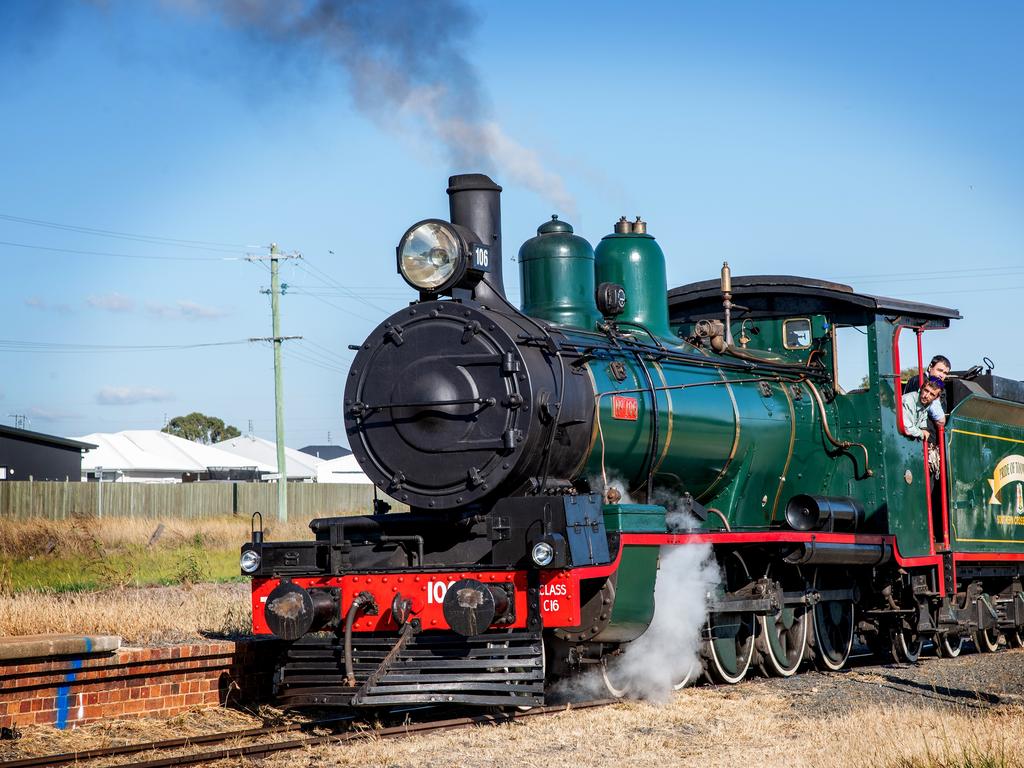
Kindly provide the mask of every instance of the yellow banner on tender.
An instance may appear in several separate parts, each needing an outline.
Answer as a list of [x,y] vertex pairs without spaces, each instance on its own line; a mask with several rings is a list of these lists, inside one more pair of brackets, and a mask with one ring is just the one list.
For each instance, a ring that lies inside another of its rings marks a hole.
[[1024,482],[1024,456],[1015,454],[1006,457],[997,464],[993,474],[993,478],[988,480],[992,490],[992,495],[989,504],[1001,505],[998,495],[1003,487],[1012,482]]

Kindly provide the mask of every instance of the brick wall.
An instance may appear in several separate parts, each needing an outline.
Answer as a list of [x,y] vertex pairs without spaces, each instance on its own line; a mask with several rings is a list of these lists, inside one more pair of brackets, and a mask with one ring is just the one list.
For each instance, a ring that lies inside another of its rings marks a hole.
[[273,662],[274,644],[262,641],[204,642],[157,648],[124,648],[111,653],[0,661],[0,726],[9,727],[40,723],[64,728],[101,719],[140,716],[170,716],[195,707],[205,707],[257,701],[268,695]]

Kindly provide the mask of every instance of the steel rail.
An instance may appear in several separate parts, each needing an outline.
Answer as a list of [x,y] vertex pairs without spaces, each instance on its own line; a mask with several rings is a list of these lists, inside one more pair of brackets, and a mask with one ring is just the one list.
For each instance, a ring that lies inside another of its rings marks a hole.
[[[617,703],[617,699],[602,699],[578,703],[533,708],[529,710],[482,714],[444,720],[412,723],[372,730],[351,731],[282,741],[223,748],[199,753],[179,755],[131,763],[120,763],[116,768],[173,768],[177,766],[187,766],[240,757],[256,757],[313,746],[348,743],[365,738],[393,738],[487,724],[495,725],[517,721],[531,717],[551,715],[574,710],[587,709]],[[33,766],[68,764],[56,761],[69,755],[54,755],[28,759],[34,761]],[[82,760],[119,753],[101,750],[74,753]],[[226,734],[209,734],[207,743],[227,740],[247,732],[239,731]],[[128,745],[132,752],[162,748],[151,745],[168,742],[155,742],[151,744]],[[0,768],[29,768],[17,761],[13,763],[0,763]],[[168,740],[186,742],[180,746],[200,743],[199,737]],[[297,728],[288,726],[275,726],[283,731]],[[254,735],[272,732],[268,729],[249,729],[263,732]],[[313,727],[313,721],[301,727]],[[94,754],[103,751],[102,755]]]
[[353,720],[353,714],[325,719],[260,727],[241,730],[204,734],[157,741],[145,742],[90,749],[60,754],[55,754],[17,759],[0,763],[0,768],[43,768],[71,764],[86,760],[125,755],[146,751],[173,749],[195,745],[215,743],[236,739],[253,738],[261,736],[303,730],[331,725]]

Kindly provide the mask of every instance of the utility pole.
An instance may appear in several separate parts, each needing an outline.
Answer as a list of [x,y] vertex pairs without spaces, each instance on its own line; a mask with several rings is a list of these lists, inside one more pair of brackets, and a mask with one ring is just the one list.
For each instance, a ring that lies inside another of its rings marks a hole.
[[26,429],[26,425],[29,420],[27,414],[9,414],[9,416],[15,420],[15,428],[23,430]]
[[284,437],[282,360],[280,330],[280,305],[279,251],[276,243],[271,243],[271,291],[272,329],[274,356],[276,445],[278,472],[278,520],[285,523],[288,519],[287,508],[287,478]]
[[271,286],[269,291],[260,291],[271,295],[272,336],[268,338],[250,340],[271,341],[274,349],[275,408],[276,443],[278,474],[278,520],[285,523],[288,519],[287,506],[287,473],[285,451],[283,400],[282,354],[281,345],[284,340],[302,338],[297,336],[282,337],[280,333],[280,296],[287,285],[282,287],[279,277],[279,260],[301,258],[300,253],[282,254],[276,243],[271,243],[269,256],[250,256],[246,258],[251,261],[269,259],[271,275]]

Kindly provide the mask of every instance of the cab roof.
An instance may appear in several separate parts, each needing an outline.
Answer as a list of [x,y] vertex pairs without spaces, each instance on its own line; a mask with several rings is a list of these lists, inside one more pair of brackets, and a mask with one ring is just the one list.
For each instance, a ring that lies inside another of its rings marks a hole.
[[[905,300],[855,292],[850,285],[818,279],[784,275],[732,276],[733,302],[750,309],[750,315],[763,317],[788,316],[796,314],[846,314],[851,312],[906,316],[941,322],[947,326],[950,319],[962,319],[959,311],[955,309]],[[669,312],[674,321],[720,315],[722,310],[720,280],[715,279],[685,284],[668,291]]]

